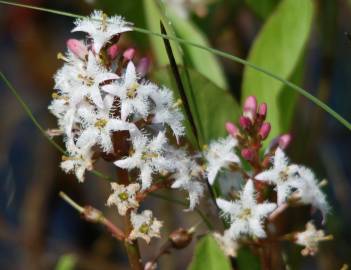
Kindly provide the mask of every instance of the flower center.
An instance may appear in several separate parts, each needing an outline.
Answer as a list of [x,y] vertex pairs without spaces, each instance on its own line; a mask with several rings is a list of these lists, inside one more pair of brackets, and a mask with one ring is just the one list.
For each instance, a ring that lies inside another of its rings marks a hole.
[[150,230],[150,226],[146,223],[144,223],[140,226],[139,231],[144,234],[148,234],[149,230]]
[[135,98],[137,94],[137,90],[139,86],[140,85],[136,82],[133,82],[129,87],[127,90],[127,97],[131,99]]
[[156,152],[151,152],[151,151],[149,152],[143,152],[141,159],[142,158],[144,160],[156,158],[160,155]]
[[279,177],[282,182],[286,182],[288,180],[289,176],[288,171],[287,173],[287,169],[279,172]]
[[79,73],[78,78],[82,80],[83,83],[89,87],[93,86],[94,84],[94,78],[90,76],[85,75],[87,76],[85,76],[80,74]]
[[107,30],[108,22],[108,18],[107,14],[103,13],[102,16],[101,24],[99,28],[99,30],[100,30],[104,32],[108,31]]
[[239,214],[240,219],[248,219],[251,215],[251,210],[250,208],[246,208],[244,209],[243,209],[240,215]]
[[98,119],[95,123],[95,127],[96,127],[100,129],[104,128],[106,125],[108,121],[105,119]]
[[125,192],[121,192],[123,193],[119,193],[118,196],[121,201],[126,201],[129,197],[127,193]]

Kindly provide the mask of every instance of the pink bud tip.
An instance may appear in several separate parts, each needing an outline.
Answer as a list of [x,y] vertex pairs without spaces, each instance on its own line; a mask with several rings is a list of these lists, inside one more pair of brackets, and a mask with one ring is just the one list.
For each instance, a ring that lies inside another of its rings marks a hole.
[[247,129],[251,127],[251,120],[247,117],[243,116],[240,116],[239,121],[240,126],[245,129]]
[[292,140],[292,135],[290,134],[284,134],[279,137],[278,144],[280,148],[285,149],[288,147]]
[[137,66],[136,70],[138,74],[140,74],[141,77],[145,76],[148,73],[150,65],[150,61],[148,57],[145,57],[141,58]]
[[243,108],[244,114],[244,115],[252,120],[255,118],[257,111],[257,102],[256,97],[252,96],[250,96],[245,100]]
[[265,103],[261,103],[259,106],[258,113],[260,116],[265,118],[265,117],[267,113],[267,104]]
[[66,44],[69,50],[75,55],[81,59],[85,59],[85,58],[88,54],[88,50],[86,46],[81,42],[78,40],[74,39],[71,39],[67,40]]
[[113,60],[117,57],[119,49],[119,47],[115,44],[111,46],[107,49],[107,53],[110,59]]
[[248,148],[244,148],[243,150],[242,148],[241,154],[244,159],[249,161],[252,160],[253,160],[255,154],[253,150]]
[[227,122],[225,125],[227,131],[231,136],[236,137],[238,135],[239,131],[239,130],[235,124],[231,122]]
[[132,60],[135,54],[136,50],[134,48],[130,48],[124,51],[123,56],[125,59],[130,61],[131,60]]
[[259,131],[259,133],[258,133],[262,140],[266,139],[268,136],[270,132],[271,128],[271,127],[270,123],[266,122],[264,122],[261,127]]

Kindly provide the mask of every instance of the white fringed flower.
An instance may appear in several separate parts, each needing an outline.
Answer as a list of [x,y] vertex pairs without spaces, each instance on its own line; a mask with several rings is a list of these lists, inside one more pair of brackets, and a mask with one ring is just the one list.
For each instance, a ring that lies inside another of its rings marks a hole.
[[137,74],[134,65],[131,60],[128,64],[124,74],[120,80],[113,83],[109,85],[104,86],[103,89],[106,92],[112,95],[117,96],[120,100],[121,119],[126,120],[129,115],[134,114],[137,116],[144,118],[148,115],[149,111],[149,100],[148,100],[150,92],[157,90],[157,86],[150,83],[139,83]]
[[131,215],[131,221],[133,228],[129,236],[129,240],[134,240],[138,238],[142,238],[148,243],[149,243],[152,237],[160,237],[160,229],[162,226],[162,222],[153,217],[153,213],[149,210],[145,210],[140,214],[135,213],[137,212],[132,212]]
[[299,201],[305,204],[311,204],[314,208],[319,209],[322,213],[324,220],[330,208],[325,195],[321,190],[319,186],[318,182],[313,172],[309,169],[305,167],[300,166],[298,170],[299,178],[298,183],[294,186],[297,190],[293,193],[299,198]]
[[237,140],[229,135],[227,138],[216,141],[211,142],[208,149],[205,153],[205,158],[207,161],[207,167],[206,171],[208,176],[208,180],[211,185],[213,184],[217,175],[221,168],[227,168],[231,164],[236,163],[240,163],[239,157],[235,154],[234,149],[237,144]]
[[112,117],[110,113],[110,108],[108,107],[105,109],[101,109],[97,111],[92,107],[83,107],[78,109],[78,114],[81,119],[83,127],[83,131],[82,132],[77,140],[77,147],[83,147],[88,145],[91,146],[97,144],[101,146],[104,152],[108,153],[112,151],[113,147],[111,137],[112,132],[124,130],[135,130],[136,128],[134,124],[132,123],[125,122],[119,119]]
[[298,180],[298,176],[297,171],[298,173],[299,166],[293,164],[289,166],[288,160],[283,151],[279,148],[276,149],[275,155],[273,159],[273,168],[262,172],[255,176],[255,179],[261,181],[273,184],[276,186],[277,196],[277,201],[278,205],[279,205],[286,201],[286,200],[291,193],[294,186],[296,186]]
[[223,199],[217,199],[217,203],[219,207],[222,211],[224,216],[229,218],[231,225],[229,229],[228,228],[229,234],[233,239],[237,239],[242,235],[248,235],[261,238],[266,236],[262,223],[264,218],[271,212],[276,208],[276,204],[272,203],[266,203],[266,202],[257,204],[255,196],[254,186],[252,180],[249,180],[246,184],[243,190],[240,195],[240,199],[235,201],[227,201]]
[[74,172],[79,182],[84,182],[84,174],[86,170],[92,170],[93,168],[93,164],[92,160],[93,152],[90,147],[86,147],[81,149],[73,146],[71,142],[71,146],[67,147],[70,154],[70,156],[64,156],[62,157],[63,161],[61,163],[61,167],[66,173],[70,172]]
[[174,181],[171,187],[175,189],[180,189],[184,190],[188,193],[189,203],[189,210],[193,210],[198,203],[204,192],[204,185],[197,180],[202,178],[204,174],[203,168],[194,161],[191,157],[187,155],[185,151],[181,149],[172,149],[168,149],[169,155],[165,157],[174,161],[175,167],[175,173],[171,176],[174,180]]
[[142,183],[142,189],[146,189],[151,185],[153,173],[160,173],[171,170],[173,166],[170,160],[165,159],[164,155],[164,148],[167,142],[164,132],[159,132],[158,135],[150,140],[143,135],[132,137],[133,153],[132,151],[131,156],[114,162],[115,165],[121,168],[130,170],[136,168],[140,169],[140,174],[139,178]]
[[308,222],[306,225],[306,230],[295,234],[295,239],[296,237],[295,243],[299,245],[304,246],[304,249],[300,253],[304,256],[311,255],[315,255],[318,251],[319,242],[322,241],[332,240],[334,236],[330,235],[326,236],[323,230],[317,230],[312,222]]
[[77,19],[75,22],[76,27],[71,32],[85,32],[89,34],[93,41],[93,47],[96,53],[99,53],[101,48],[109,41],[115,36],[128,31],[132,31],[132,24],[125,21],[123,17],[119,16],[115,16],[109,17],[100,10],[95,10],[90,16],[82,19]]
[[120,185],[116,183],[111,183],[111,187],[113,191],[113,192],[110,196],[107,201],[107,205],[109,206],[113,205],[113,204],[117,206],[118,211],[120,215],[124,216],[129,209],[134,209],[138,207],[139,205],[138,201],[136,199],[136,194],[140,189],[140,185],[137,183],[129,184],[128,186],[122,185]]

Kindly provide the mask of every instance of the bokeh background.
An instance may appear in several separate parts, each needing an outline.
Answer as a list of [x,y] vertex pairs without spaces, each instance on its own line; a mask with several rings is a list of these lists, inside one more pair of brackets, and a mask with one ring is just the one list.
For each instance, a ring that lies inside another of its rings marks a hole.
[[[108,183],[89,176],[84,184],[79,184],[72,175],[65,175],[59,168],[60,155],[46,140],[33,124],[6,86],[0,81],[0,269],[54,269],[60,264],[74,261],[75,269],[128,269],[127,259],[120,244],[113,240],[106,231],[98,225],[85,222],[67,205],[58,196],[58,191],[63,190],[81,204],[90,204],[102,210],[117,223],[116,210],[105,207],[106,197],[110,191]],[[327,231],[335,236],[335,241],[322,244],[320,253],[315,257],[301,258],[298,247],[286,245],[286,252],[291,269],[340,269],[344,263],[351,263],[351,195],[351,140],[350,131],[308,100],[300,97],[295,110],[291,131],[295,140],[288,151],[293,160],[305,164],[315,170],[318,176],[325,177],[329,180],[326,191],[333,209],[327,223]],[[65,41],[72,36],[70,30],[73,25],[71,18],[0,4],[0,69],[14,85],[44,127],[55,128],[55,118],[48,113],[47,106],[51,98],[53,83],[52,76],[61,64],[56,58],[56,53],[65,51]],[[345,32],[351,31],[351,0],[315,0],[316,12],[304,57],[304,75],[300,85],[325,102],[351,122],[351,42]],[[280,0],[213,0],[207,3],[199,1],[176,12],[197,25],[206,36],[213,47],[246,58],[253,42],[265,22]],[[120,14],[140,27],[147,27],[144,12],[143,1],[136,0],[100,1],[54,1],[32,0],[24,3],[88,15],[94,8],[100,8],[109,14]],[[182,211],[180,206],[152,199],[148,203],[165,222],[165,230],[171,231],[179,226],[189,227],[197,222],[196,215]],[[239,99],[244,66],[220,58],[232,95]],[[122,40],[122,47],[135,46],[138,56],[149,56],[153,68],[157,66],[148,37],[134,32]],[[161,269],[185,269],[191,258],[193,246],[161,258]],[[163,243],[155,240],[149,250],[142,246],[144,260],[151,258]],[[168,6],[176,11],[175,1],[169,0]],[[103,168],[104,164],[99,164],[107,173],[111,168]]]

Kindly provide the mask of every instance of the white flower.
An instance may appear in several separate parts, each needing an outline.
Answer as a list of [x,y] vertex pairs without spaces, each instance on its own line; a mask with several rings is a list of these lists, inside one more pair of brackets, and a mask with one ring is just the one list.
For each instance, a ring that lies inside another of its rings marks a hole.
[[315,255],[318,251],[318,246],[320,241],[325,241],[334,239],[332,235],[330,235],[326,236],[323,230],[316,230],[316,229],[312,222],[308,222],[306,225],[306,230],[295,234],[295,239],[296,237],[295,243],[301,245],[305,247],[300,253],[304,256],[311,255]]
[[92,146],[96,144],[100,145],[104,152],[108,153],[112,151],[113,147],[111,139],[111,135],[113,131],[129,130],[136,129],[135,125],[132,123],[125,122],[119,119],[114,118],[110,115],[109,108],[103,109],[97,111],[93,108],[83,107],[78,109],[78,114],[80,117],[82,122],[83,130],[81,134],[77,140],[77,147],[83,147],[87,145]]
[[293,164],[288,166],[288,160],[283,151],[279,148],[277,148],[273,161],[273,168],[262,172],[255,176],[255,179],[258,180],[276,185],[277,197],[277,201],[278,205],[279,205],[286,201],[287,197],[291,194],[293,187],[297,185],[298,178],[297,171],[298,173],[299,166]]
[[211,142],[208,149],[205,153],[205,157],[207,161],[207,170],[208,180],[211,185],[213,184],[217,174],[221,168],[227,168],[230,164],[235,163],[240,163],[239,157],[235,154],[234,149],[237,144],[237,140],[229,135],[227,138],[216,141]]
[[100,10],[95,10],[89,17],[81,19],[76,20],[75,23],[76,27],[71,32],[75,32],[79,31],[88,33],[93,40],[93,47],[96,53],[99,53],[101,48],[113,37],[122,33],[132,30],[132,24],[126,21],[120,16],[115,16],[109,17]]
[[111,183],[111,187],[113,191],[113,192],[110,196],[107,201],[107,205],[111,206],[113,204],[117,206],[119,214],[123,216],[126,214],[127,210],[136,208],[140,205],[136,199],[136,192],[140,190],[140,185],[137,183],[129,184],[128,186],[122,185],[120,185],[116,183]]
[[299,180],[294,187],[297,189],[294,193],[299,199],[299,201],[305,204],[310,204],[317,209],[321,211],[324,219],[330,208],[328,203],[327,203],[325,194],[321,190],[315,177],[314,173],[309,169],[305,167],[300,166],[298,172],[299,176]]
[[130,170],[136,168],[140,169],[140,175],[139,177],[142,183],[142,189],[146,189],[151,185],[152,179],[152,174],[157,172],[161,173],[172,169],[172,163],[163,156],[164,150],[167,140],[163,132],[159,132],[157,136],[150,140],[146,137],[144,135],[132,136],[133,151],[130,157],[123,159],[114,162],[115,165],[121,168]]
[[66,147],[67,148],[70,154],[70,156],[64,156],[62,157],[63,161],[61,163],[61,168],[67,173],[73,171],[74,171],[75,174],[79,182],[84,182],[84,174],[86,170],[92,170],[93,168],[93,163],[92,159],[93,153],[89,147],[82,148],[82,149],[78,148],[73,145],[73,142],[66,143],[71,145]]
[[136,114],[144,118],[148,115],[149,111],[149,100],[148,100],[150,92],[155,91],[158,87],[150,83],[139,83],[137,74],[134,65],[131,60],[128,64],[124,74],[120,80],[113,83],[109,85],[104,86],[103,89],[106,92],[115,96],[119,97],[120,101],[121,119],[125,121],[127,117],[132,114]]
[[153,213],[149,210],[145,210],[140,214],[138,214],[134,212],[131,213],[131,221],[133,228],[129,236],[129,240],[134,240],[138,238],[142,238],[148,243],[149,243],[152,237],[160,237],[160,229],[162,226],[162,222],[153,217]]
[[219,246],[225,254],[226,256],[235,257],[237,256],[237,251],[239,247],[238,243],[228,234],[230,234],[229,231],[225,231],[223,235],[222,235],[218,233],[213,233],[214,238],[217,242]]
[[219,207],[223,212],[223,215],[228,217],[231,224],[230,228],[228,230],[230,235],[233,239],[237,239],[242,235],[248,235],[257,237],[261,238],[266,236],[262,223],[264,218],[271,212],[276,208],[276,204],[272,203],[261,203],[257,204],[255,196],[254,188],[252,180],[249,180],[246,184],[241,194],[240,195],[240,199],[235,201],[227,201],[223,199],[217,199],[217,203]]
[[178,142],[180,136],[184,135],[185,131],[185,128],[183,124],[184,117],[180,110],[179,111],[178,100],[175,104],[172,91],[165,87],[162,87],[150,92],[150,97],[153,101],[155,105],[151,113],[155,116],[152,118],[152,123],[156,124],[160,123],[163,124],[167,124],[172,130]]
[[195,181],[203,177],[203,168],[199,165],[181,149],[170,148],[168,151],[171,154],[165,157],[169,159],[175,164],[175,172],[172,176],[174,181],[171,187],[175,189],[182,189],[188,192],[189,196],[189,210],[193,210],[198,203],[204,192],[204,188],[203,184],[198,181]]

